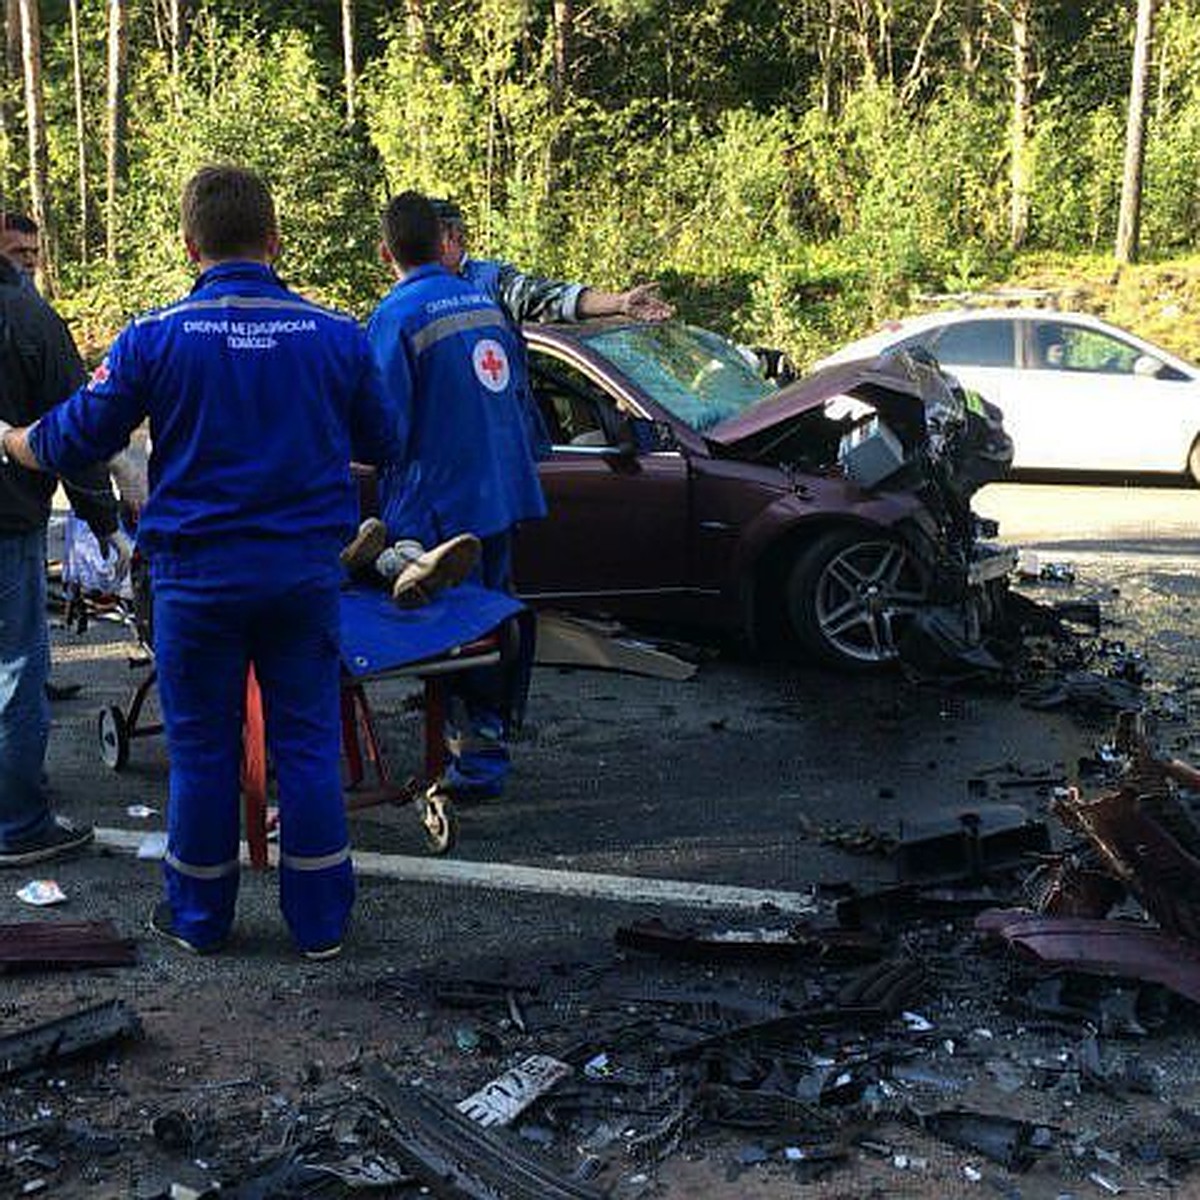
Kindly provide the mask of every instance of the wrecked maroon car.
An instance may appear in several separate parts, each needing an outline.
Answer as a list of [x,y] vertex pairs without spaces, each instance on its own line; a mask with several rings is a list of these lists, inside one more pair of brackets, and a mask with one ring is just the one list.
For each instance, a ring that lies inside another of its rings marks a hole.
[[761,652],[785,644],[826,663],[853,669],[880,667],[901,654],[907,633],[932,611],[948,615],[959,640],[978,641],[996,616],[1016,554],[990,542],[968,503],[975,489],[1005,472],[1012,453],[997,411],[968,395],[932,363],[903,354],[836,366],[781,388],[763,377],[753,356],[713,332],[682,325],[602,322],[575,326],[530,326],[525,329],[534,392],[554,448],[540,469],[551,516],[522,530],[517,547],[516,578],[521,596],[535,605],[742,634]]

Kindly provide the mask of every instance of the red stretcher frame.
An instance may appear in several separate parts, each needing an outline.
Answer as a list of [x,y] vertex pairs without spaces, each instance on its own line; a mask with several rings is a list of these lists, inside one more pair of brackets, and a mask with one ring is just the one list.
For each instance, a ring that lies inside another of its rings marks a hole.
[[[426,784],[437,778],[445,768],[446,677],[455,673],[498,663],[501,658],[501,636],[494,633],[456,648],[444,655],[375,675],[358,678],[344,675],[340,693],[342,749],[347,765],[346,804],[350,811],[386,803],[407,803],[416,798]],[[423,762],[421,772],[396,783],[381,748],[374,715],[365,690],[369,682],[400,678],[416,678],[423,684]],[[247,680],[243,736],[242,781],[244,824],[251,868],[262,870],[269,866],[268,841],[271,824],[267,806],[268,768],[262,695],[251,665]],[[374,768],[374,785],[364,789],[367,762]]]

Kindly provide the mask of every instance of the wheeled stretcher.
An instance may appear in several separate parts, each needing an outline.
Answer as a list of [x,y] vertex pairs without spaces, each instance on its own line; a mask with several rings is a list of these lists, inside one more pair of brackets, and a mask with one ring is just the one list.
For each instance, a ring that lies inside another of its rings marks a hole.
[[[516,662],[523,636],[529,636],[530,615],[515,598],[469,583],[437,595],[431,603],[416,609],[399,609],[384,590],[354,586],[343,589],[341,608],[342,685],[341,690],[342,748],[346,766],[347,806],[356,809],[376,804],[421,801],[421,823],[429,850],[444,854],[454,843],[458,822],[448,796],[425,785],[439,776],[445,764],[446,681],[454,672]],[[383,752],[367,690],[370,683],[397,678],[417,679],[423,684],[424,760],[420,771],[395,783]],[[252,867],[266,867],[269,824],[266,740],[261,696],[252,669],[248,674],[243,735],[242,783],[245,830]],[[127,763],[132,740],[163,732],[161,723],[143,722],[146,703],[156,680],[153,670],[136,687],[127,707],[109,706],[100,712],[98,727],[101,757],[109,768],[120,771]],[[148,604],[135,622],[140,639],[148,649],[152,643]],[[149,588],[144,577],[135,584],[135,600]],[[367,783],[368,763],[375,778]]]

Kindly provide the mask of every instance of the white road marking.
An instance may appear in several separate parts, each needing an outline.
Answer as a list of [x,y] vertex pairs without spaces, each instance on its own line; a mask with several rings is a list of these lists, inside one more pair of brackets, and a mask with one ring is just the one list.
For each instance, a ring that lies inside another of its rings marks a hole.
[[[813,915],[820,906],[807,893],[675,880],[550,869],[503,863],[483,863],[358,851],[352,855],[357,874],[392,879],[404,882],[569,897],[634,904],[760,913],[766,911],[786,915]],[[112,848],[135,852],[146,836],[146,830],[96,828],[96,843]],[[243,845],[243,861],[249,858]],[[276,850],[271,846],[272,861]]]

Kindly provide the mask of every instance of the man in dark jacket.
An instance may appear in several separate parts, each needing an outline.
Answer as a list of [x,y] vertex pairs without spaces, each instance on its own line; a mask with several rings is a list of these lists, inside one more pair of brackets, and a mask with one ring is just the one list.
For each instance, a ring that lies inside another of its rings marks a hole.
[[[45,688],[49,670],[49,640],[46,622],[45,558],[46,532],[55,478],[25,469],[6,458],[0,440],[0,866],[22,866],[70,852],[91,841],[93,831],[52,814],[43,785],[43,768],[50,723]],[[0,254],[0,427],[29,424],[49,410],[84,382],[84,367],[66,326],[50,306],[22,281],[21,273]],[[63,480],[72,504],[104,545],[117,533],[117,511],[105,468],[99,466]]]

